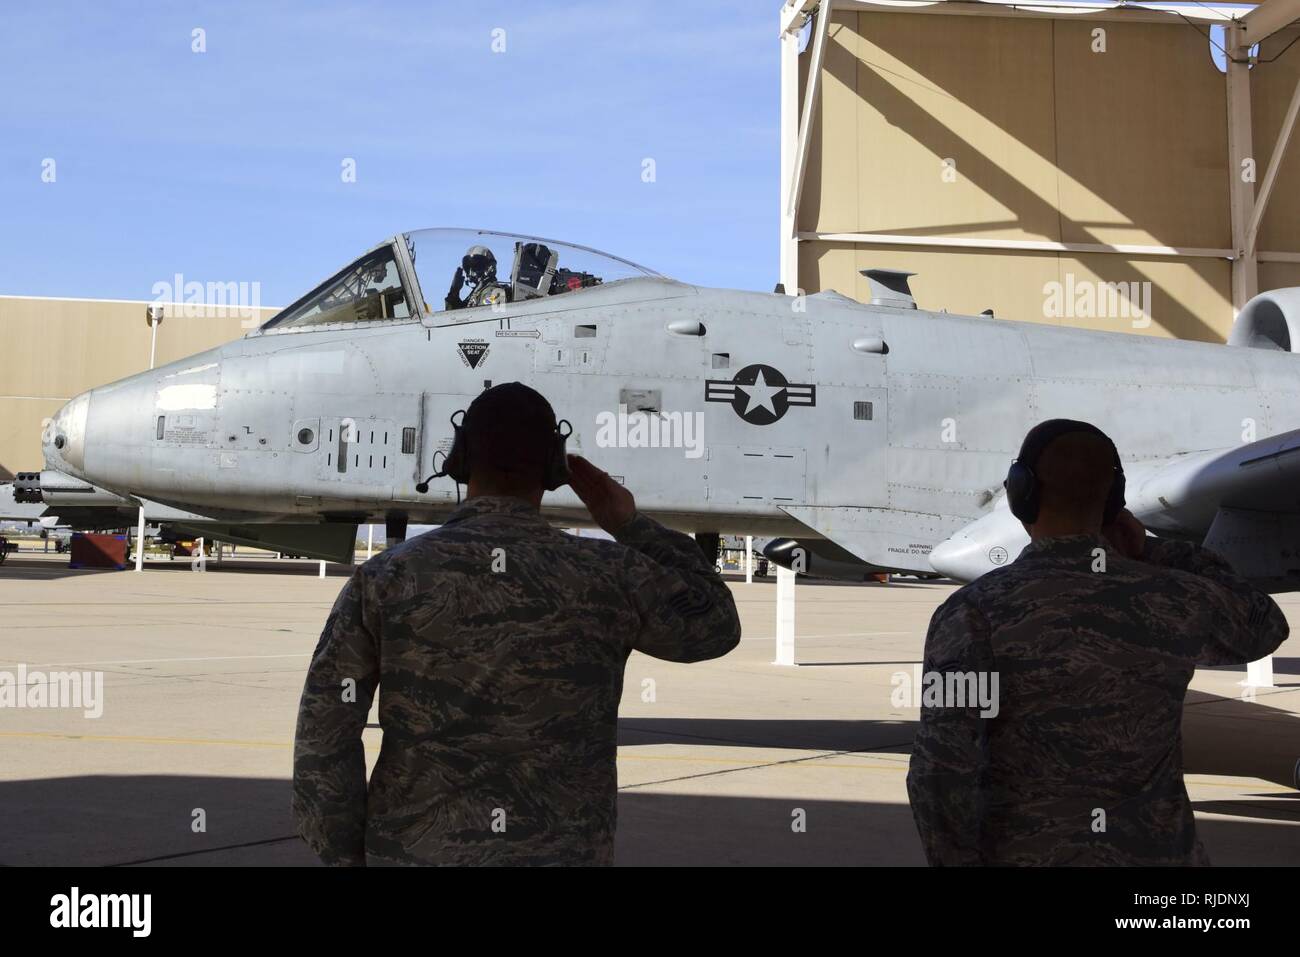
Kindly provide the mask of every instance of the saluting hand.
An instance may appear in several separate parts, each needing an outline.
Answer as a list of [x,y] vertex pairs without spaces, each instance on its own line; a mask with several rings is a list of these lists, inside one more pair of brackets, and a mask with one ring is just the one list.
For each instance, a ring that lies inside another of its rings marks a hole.
[[579,455],[569,454],[567,458],[569,469],[569,484],[587,508],[593,519],[600,527],[611,534],[632,519],[636,512],[635,499],[631,492],[616,481],[608,474]]
[[1112,546],[1125,557],[1136,560],[1142,559],[1145,551],[1146,531],[1141,522],[1126,509],[1121,509],[1114,522],[1102,528],[1102,533]]

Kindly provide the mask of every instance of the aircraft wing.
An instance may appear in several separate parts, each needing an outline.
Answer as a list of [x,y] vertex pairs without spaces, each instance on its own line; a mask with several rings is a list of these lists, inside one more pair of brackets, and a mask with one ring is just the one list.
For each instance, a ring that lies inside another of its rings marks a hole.
[[1136,467],[1129,480],[1127,494],[1130,509],[1154,529],[1185,535],[1204,534],[1220,509],[1236,509],[1283,514],[1300,514],[1300,429],[1238,446],[1177,456],[1159,463],[1147,463]]
[[[1223,555],[1239,573],[1272,592],[1300,588],[1300,429],[1233,447],[1196,452],[1127,466],[1127,506],[1154,534],[1199,542]],[[1022,526],[1010,513],[1001,495],[991,510],[934,548],[929,558],[936,571],[959,581],[969,581],[1013,559],[1028,540]]]
[[1176,457],[1147,473],[1128,495],[1130,509],[1155,532],[1190,538],[1223,555],[1239,573],[1271,591],[1292,590],[1300,586],[1300,429],[1231,448]]

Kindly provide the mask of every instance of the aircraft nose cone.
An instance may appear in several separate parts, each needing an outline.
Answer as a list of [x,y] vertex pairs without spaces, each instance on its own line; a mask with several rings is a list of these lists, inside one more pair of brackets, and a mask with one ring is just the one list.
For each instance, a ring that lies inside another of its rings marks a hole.
[[92,393],[88,392],[75,397],[60,409],[48,423],[43,433],[43,452],[48,467],[79,476],[85,466],[85,432]]

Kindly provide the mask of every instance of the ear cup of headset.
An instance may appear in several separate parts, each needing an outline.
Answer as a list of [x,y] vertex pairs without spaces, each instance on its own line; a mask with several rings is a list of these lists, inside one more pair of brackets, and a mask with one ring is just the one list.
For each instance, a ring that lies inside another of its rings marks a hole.
[[1106,503],[1103,518],[1103,525],[1109,525],[1114,522],[1125,505],[1125,499],[1126,479],[1117,457],[1116,464],[1116,473]]
[[567,462],[567,451],[566,447],[567,439],[572,433],[571,424],[566,420],[560,420],[557,424],[554,438],[545,471],[544,482],[546,490],[553,491],[568,483],[569,477]]
[[1017,460],[1010,466],[1004,485],[1010,510],[1015,517],[1026,524],[1036,521],[1039,507],[1037,480],[1033,470],[1027,465]]
[[[461,410],[451,417],[454,433],[452,448],[446,455],[441,470],[435,473],[435,477],[448,477],[459,484],[468,484],[470,475],[468,444],[463,427],[465,411]],[[546,463],[543,477],[545,488],[549,491],[553,491],[568,483],[569,479],[566,444],[573,430],[568,420],[561,420],[557,425]],[[461,416],[461,422],[456,421],[457,415]]]
[[[1028,525],[1037,520],[1040,504],[1040,490],[1037,478],[1031,466],[1018,459],[1012,463],[1004,483],[1009,507],[1015,517]],[[1076,431],[1094,432],[1110,442],[1114,455],[1114,476],[1103,511],[1103,524],[1108,525],[1114,522],[1125,503],[1126,481],[1121,461],[1114,445],[1099,429],[1063,426],[1061,430],[1048,432],[1032,451],[1034,462],[1053,438]]]

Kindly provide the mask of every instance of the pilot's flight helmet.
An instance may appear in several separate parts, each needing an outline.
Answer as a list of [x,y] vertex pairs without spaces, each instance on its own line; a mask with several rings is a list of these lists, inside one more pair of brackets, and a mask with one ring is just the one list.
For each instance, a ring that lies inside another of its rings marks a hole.
[[488,247],[481,245],[473,245],[467,251],[462,260],[462,267],[466,280],[472,282],[477,282],[495,275],[497,263],[495,256]]

